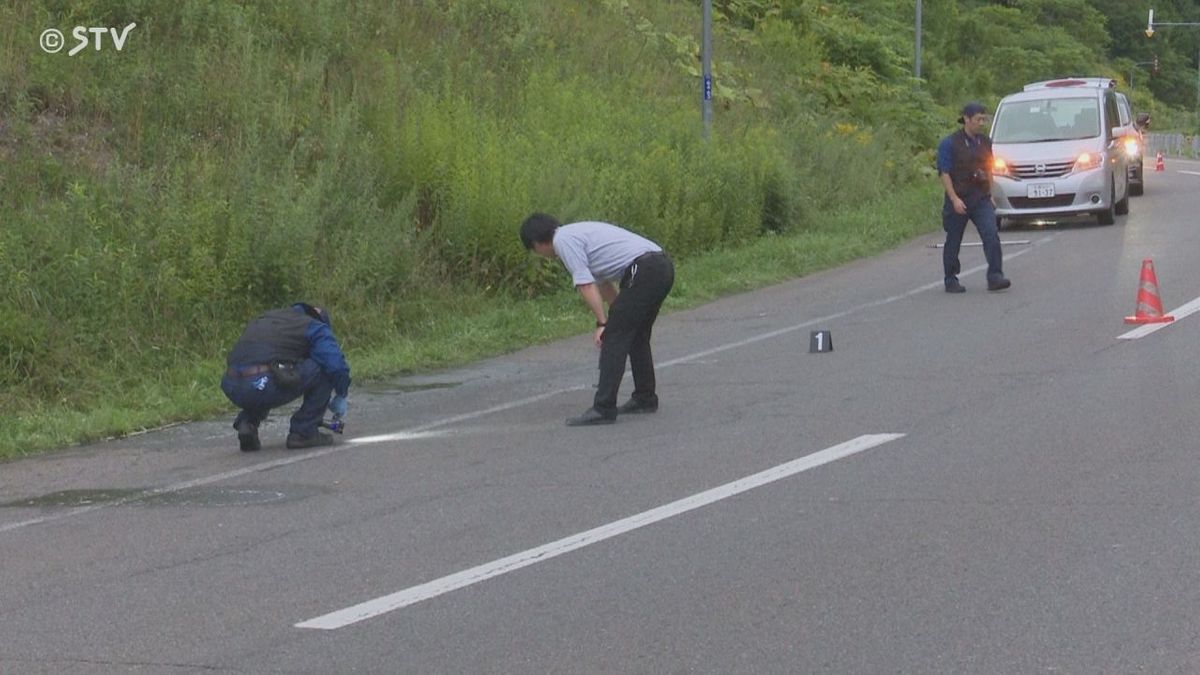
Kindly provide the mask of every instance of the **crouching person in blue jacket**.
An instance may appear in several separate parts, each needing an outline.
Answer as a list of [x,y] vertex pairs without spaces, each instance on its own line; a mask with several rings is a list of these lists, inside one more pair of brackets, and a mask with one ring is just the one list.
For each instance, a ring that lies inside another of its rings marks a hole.
[[297,303],[289,307],[268,311],[252,320],[227,356],[227,369],[220,386],[230,401],[241,409],[234,422],[242,452],[261,449],[258,428],[271,409],[285,405],[303,396],[301,407],[292,416],[285,446],[291,450],[331,445],[333,437],[318,430],[326,407],[337,416],[346,415],[350,368],[332,331],[328,311],[305,303]]

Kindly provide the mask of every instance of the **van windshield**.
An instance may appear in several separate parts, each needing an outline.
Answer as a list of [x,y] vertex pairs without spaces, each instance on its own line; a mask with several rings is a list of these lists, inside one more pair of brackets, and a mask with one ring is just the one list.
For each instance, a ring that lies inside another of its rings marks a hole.
[[997,112],[992,129],[992,141],[998,143],[1019,143],[1044,142],[1093,138],[1100,135],[1100,113],[1098,99],[1094,96],[1084,97],[1013,101],[1004,103]]

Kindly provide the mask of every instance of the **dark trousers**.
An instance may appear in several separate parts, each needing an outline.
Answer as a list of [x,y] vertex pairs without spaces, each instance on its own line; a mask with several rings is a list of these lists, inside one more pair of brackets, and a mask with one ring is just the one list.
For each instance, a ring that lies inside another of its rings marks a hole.
[[315,361],[307,359],[297,364],[301,379],[300,385],[294,388],[281,388],[269,372],[246,377],[230,375],[227,371],[221,382],[222,390],[230,401],[241,409],[234,422],[234,427],[246,420],[256,426],[265,420],[270,410],[287,404],[303,396],[301,407],[291,416],[290,433],[307,437],[316,434],[333,391],[333,379],[326,374]]
[[650,342],[653,326],[662,304],[672,287],[674,279],[674,267],[669,257],[662,253],[651,253],[638,257],[626,272],[620,283],[620,292],[609,309],[599,360],[600,378],[593,405],[601,413],[616,415],[618,390],[624,374],[627,358],[631,368],[634,384],[633,399],[649,404],[657,404],[656,383]]
[[962,240],[968,219],[972,221],[979,233],[988,267],[987,272],[987,279],[992,282],[1003,278],[1001,245],[997,227],[995,209],[989,196],[982,196],[966,202],[967,214],[956,214],[948,197],[944,198],[942,217],[946,237],[943,253],[944,275],[947,282],[956,279],[961,270],[959,255]]

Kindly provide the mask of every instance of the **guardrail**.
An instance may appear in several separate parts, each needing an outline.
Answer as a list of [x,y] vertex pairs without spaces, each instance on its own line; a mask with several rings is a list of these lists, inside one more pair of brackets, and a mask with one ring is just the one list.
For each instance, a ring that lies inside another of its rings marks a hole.
[[1149,133],[1144,135],[1146,145],[1144,155],[1153,156],[1159,151],[1163,152],[1164,156],[1190,158],[1200,158],[1200,136],[1178,133],[1171,134],[1157,133]]

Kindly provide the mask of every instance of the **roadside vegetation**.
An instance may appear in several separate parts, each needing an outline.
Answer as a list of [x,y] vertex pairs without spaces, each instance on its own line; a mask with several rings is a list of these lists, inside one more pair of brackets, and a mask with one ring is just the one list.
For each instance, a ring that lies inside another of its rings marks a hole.
[[[939,227],[932,149],[966,99],[994,102],[1027,81],[1077,73],[1136,78],[1135,108],[1153,111],[1156,127],[1194,128],[1188,66],[1198,35],[1156,35],[1161,72],[1151,77],[1145,65],[1154,54],[1133,11],[1102,0],[1033,0],[1011,3],[926,0],[923,79],[912,78],[913,8],[886,1],[715,0],[715,123],[706,140],[699,113],[699,0],[449,0],[242,2],[231,0],[49,0],[0,6],[0,382],[0,457],[9,457],[231,410],[217,388],[225,351],[254,314],[301,299],[329,307],[358,379],[449,366],[588,329],[588,319],[557,269],[525,254],[515,229],[531,210],[617,222],[661,242],[680,262],[680,282],[667,308],[680,308],[870,255]],[[136,22],[124,47],[47,55],[37,47],[41,30],[81,25],[122,27]],[[1188,2],[1155,9],[1185,17]]]

